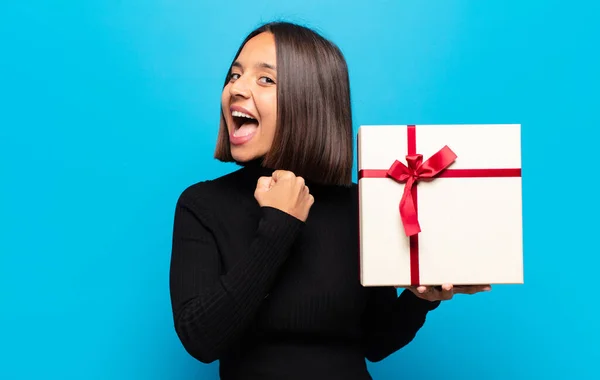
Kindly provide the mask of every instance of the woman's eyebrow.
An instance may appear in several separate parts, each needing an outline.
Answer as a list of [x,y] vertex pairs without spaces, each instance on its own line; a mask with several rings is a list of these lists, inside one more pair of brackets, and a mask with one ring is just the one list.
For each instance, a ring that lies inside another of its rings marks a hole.
[[[264,68],[276,71],[276,66],[265,62],[260,62],[255,65],[256,68]],[[238,61],[235,61],[232,65],[232,67],[237,67],[235,68],[243,69],[243,65]]]

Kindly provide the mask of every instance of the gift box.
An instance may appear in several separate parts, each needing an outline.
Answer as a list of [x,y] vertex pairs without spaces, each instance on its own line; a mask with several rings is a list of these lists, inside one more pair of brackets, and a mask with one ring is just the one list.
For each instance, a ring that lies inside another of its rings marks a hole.
[[358,170],[360,250],[360,278],[363,286],[404,286],[452,284],[456,285],[497,284],[523,284],[522,204],[520,124],[485,124],[481,125],[383,125],[361,126],[358,132]]

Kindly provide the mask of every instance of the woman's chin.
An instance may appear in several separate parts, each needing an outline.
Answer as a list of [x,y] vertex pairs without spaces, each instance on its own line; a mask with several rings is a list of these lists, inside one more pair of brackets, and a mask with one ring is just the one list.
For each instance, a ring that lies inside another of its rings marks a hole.
[[258,139],[252,139],[252,141],[249,141],[243,144],[236,144],[230,141],[230,150],[232,157],[236,162],[240,163],[244,163],[256,160],[265,156],[268,152],[270,148],[270,144],[260,144]]
[[239,163],[247,163],[257,159],[264,155],[255,150],[244,148],[232,146],[231,149],[231,154],[234,160]]

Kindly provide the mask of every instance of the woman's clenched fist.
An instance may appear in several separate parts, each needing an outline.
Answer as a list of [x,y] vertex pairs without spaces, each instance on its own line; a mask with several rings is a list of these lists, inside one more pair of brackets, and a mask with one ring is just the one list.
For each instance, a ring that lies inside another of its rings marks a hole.
[[309,211],[314,202],[314,198],[310,193],[303,178],[297,176],[290,171],[278,170],[273,172],[271,177],[260,177],[254,194],[255,198],[261,207],[273,207],[291,215],[304,222],[308,218]]

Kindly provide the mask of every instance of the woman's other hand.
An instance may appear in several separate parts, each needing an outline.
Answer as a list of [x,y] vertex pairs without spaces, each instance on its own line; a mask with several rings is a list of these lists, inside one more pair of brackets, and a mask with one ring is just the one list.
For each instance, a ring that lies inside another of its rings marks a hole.
[[441,286],[424,286],[406,287],[418,297],[430,301],[439,301],[450,300],[456,294],[473,294],[490,291],[492,286],[488,285],[465,285],[455,286],[451,284],[445,284]]

